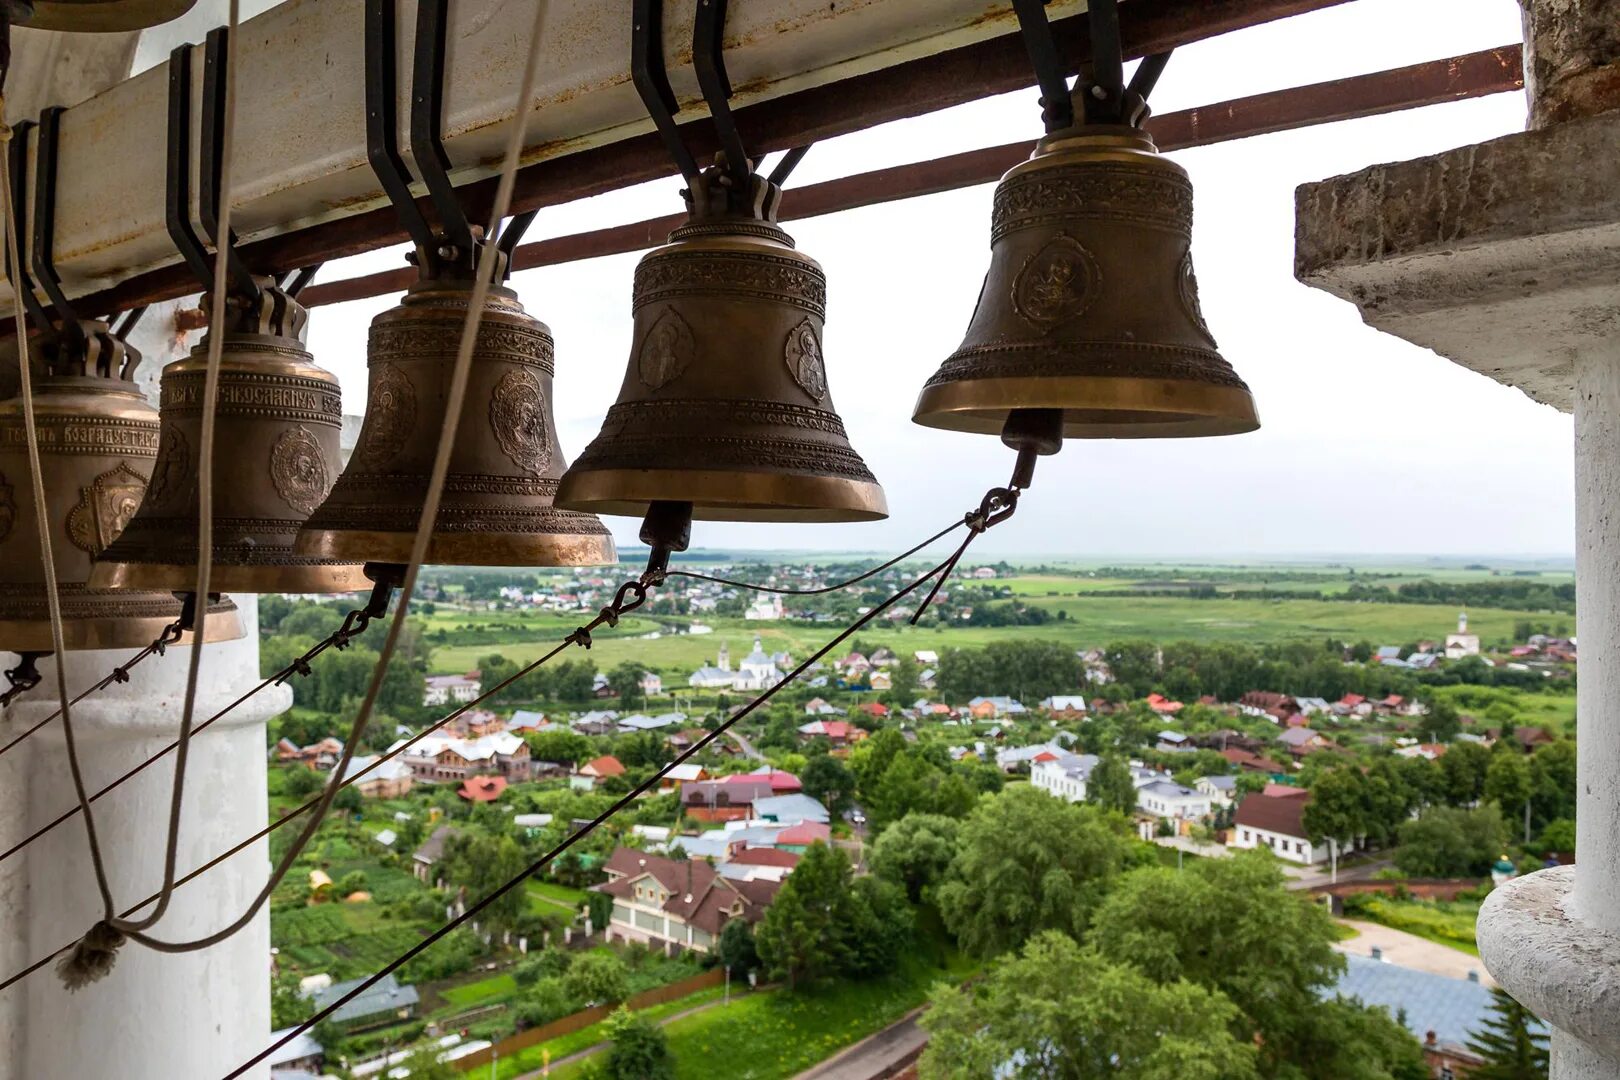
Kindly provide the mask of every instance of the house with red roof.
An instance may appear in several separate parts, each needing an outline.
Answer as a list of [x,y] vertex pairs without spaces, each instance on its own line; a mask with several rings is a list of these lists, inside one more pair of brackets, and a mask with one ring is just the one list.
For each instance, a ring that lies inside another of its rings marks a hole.
[[890,714],[890,708],[882,702],[863,702],[856,706],[857,710],[878,719],[887,718]]
[[1171,700],[1155,692],[1148,695],[1146,702],[1149,708],[1161,715],[1174,715],[1180,712],[1184,706],[1181,702]]
[[619,846],[603,866],[608,880],[591,888],[614,899],[605,935],[608,939],[703,952],[712,951],[726,923],[739,918],[751,924],[759,922],[780,888],[780,882],[767,877],[729,878],[701,859],[675,860]]
[[495,775],[471,776],[465,779],[457,790],[457,795],[464,800],[474,803],[488,803],[497,800],[507,787],[506,777]]
[[750,776],[745,774],[715,780],[686,783],[681,786],[680,798],[683,814],[697,821],[710,822],[742,821],[754,817],[753,806],[757,800],[771,798],[776,794],[769,779],[763,776]]
[[818,738],[826,738],[831,745],[833,754],[839,756],[846,754],[850,745],[867,737],[867,731],[847,721],[839,720],[815,720],[799,726],[798,731],[801,743],[809,743]]
[[1227,761],[1245,771],[1269,774],[1288,772],[1286,767],[1273,760],[1252,752],[1234,747],[1229,747],[1220,751]]
[[724,783],[745,783],[763,780],[769,783],[773,794],[787,794],[796,793],[802,790],[802,785],[798,777],[791,773],[764,766],[751,772],[735,774],[720,778]]
[[804,821],[777,832],[775,843],[778,849],[801,855],[815,842],[830,843],[831,836],[829,824],[811,821]]
[[578,767],[570,778],[570,783],[573,788],[588,791],[593,790],[595,786],[603,780],[624,774],[625,768],[617,758],[611,755],[602,755]]

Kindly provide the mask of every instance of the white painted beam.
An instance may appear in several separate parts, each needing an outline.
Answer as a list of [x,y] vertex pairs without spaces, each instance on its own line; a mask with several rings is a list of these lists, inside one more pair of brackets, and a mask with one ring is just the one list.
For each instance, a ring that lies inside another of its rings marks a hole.
[[[232,220],[241,239],[256,239],[372,208],[384,200],[364,156],[363,0],[288,0],[241,25]],[[495,172],[520,79],[535,2],[548,2],[540,81],[530,109],[525,164],[626,138],[652,128],[629,80],[630,0],[457,0],[451,5],[446,67],[444,138],[458,184]],[[163,203],[168,70],[165,62],[69,110],[62,119],[55,249],[58,268],[73,296],[105,288],[133,274],[178,261],[166,232]],[[739,107],[1008,33],[1015,25],[1008,0],[750,0],[729,5],[726,60]],[[665,14],[665,47],[671,82],[682,103],[702,109],[689,47],[696,0],[669,0]],[[400,0],[399,69],[409,81],[415,0]],[[401,146],[408,146],[408,85],[400,87]],[[1053,19],[1084,9],[1081,0],[1060,0],[1048,10]],[[195,95],[201,98],[201,56],[194,61]]]

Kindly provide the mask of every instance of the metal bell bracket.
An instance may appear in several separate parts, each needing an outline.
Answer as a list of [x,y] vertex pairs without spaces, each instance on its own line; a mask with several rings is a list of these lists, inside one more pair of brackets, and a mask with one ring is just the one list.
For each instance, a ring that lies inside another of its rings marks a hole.
[[[282,281],[252,271],[239,252],[234,233],[221,238],[219,228],[222,164],[220,149],[223,139],[226,50],[229,27],[219,27],[209,32],[205,39],[198,168],[198,218],[209,241],[224,254],[225,271],[229,277],[229,316],[227,326],[232,331],[302,338],[309,313],[296,300],[297,293],[312,280],[320,265],[293,271]],[[172,242],[203,289],[203,306],[210,304],[216,266],[191,219],[191,172],[192,56],[195,46],[185,43],[171,51],[169,70],[166,186],[166,224]]]
[[669,82],[663,52],[663,0],[633,0],[631,75],[633,82],[659,134],[688,187],[684,193],[694,218],[737,214],[774,222],[785,182],[808,151],[808,145],[789,150],[766,178],[757,174],[755,161],[747,152],[729,103],[732,89],[724,62],[724,27],[728,0],[699,0],[694,21],[693,64],[721,148],[712,167],[702,170],[681,136],[675,117],[680,107]]
[[1022,36],[1040,87],[1043,116],[1048,134],[1076,125],[1075,99],[1081,100],[1084,123],[1142,126],[1150,114],[1146,101],[1168,62],[1170,50],[1144,57],[1127,85],[1123,73],[1123,54],[1117,0],[1095,0],[1087,6],[1092,58],[1071,92],[1042,0],[1012,0]]
[[[484,242],[483,230],[470,222],[448,174],[450,162],[442,141],[443,90],[448,13],[445,0],[423,0],[418,4],[412,83],[410,138],[413,160],[435,210],[438,226],[430,225],[410,189],[411,179],[398,147],[396,46],[398,26],[394,0],[365,0],[365,75],[368,161],[416,248],[412,260],[426,278],[470,279],[475,273]],[[509,277],[512,252],[535,217],[535,210],[513,215],[498,237],[497,283]]]
[[373,621],[386,617],[389,605],[397,588],[402,584],[405,567],[392,564],[367,563],[364,568],[367,575],[375,583],[365,606],[348,611],[339,628],[295,659],[273,679],[277,685],[285,683],[295,675],[308,676],[313,672],[309,662],[329,648],[344,649],[356,638],[365,633]]
[[43,110],[39,125],[25,120],[15,125],[11,148],[11,203],[19,236],[27,235],[24,222],[27,197],[26,166],[29,136],[36,125],[41,129],[37,156],[32,228],[32,267],[52,304],[56,318],[39,302],[27,265],[11,268],[24,306],[48,338],[46,369],[57,375],[89,375],[129,381],[141,359],[137,350],[126,348],[124,339],[145,311],[144,307],[133,309],[111,327],[104,321],[81,317],[70,302],[54,265],[53,249],[56,183],[61,106]]

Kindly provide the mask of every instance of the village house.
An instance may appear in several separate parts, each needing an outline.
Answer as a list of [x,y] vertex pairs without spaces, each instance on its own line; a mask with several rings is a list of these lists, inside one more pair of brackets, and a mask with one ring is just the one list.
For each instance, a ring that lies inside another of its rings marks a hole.
[[284,737],[278,741],[275,750],[277,760],[286,763],[300,763],[318,770],[330,770],[342,754],[343,742],[330,736],[304,747],[300,747]]
[[[400,759],[409,767],[417,782],[458,782],[474,775],[497,774],[509,781],[528,780],[531,774],[530,750],[526,742],[518,736],[503,732],[474,739],[463,739],[436,734],[426,736],[404,753]],[[389,749],[398,749],[406,740],[398,740]]]
[[616,733],[618,729],[617,721],[618,713],[611,710],[595,710],[581,715],[571,722],[570,727],[579,734],[590,736],[606,735]]
[[663,947],[666,952],[677,949],[707,952],[714,947],[726,923],[734,918],[757,924],[775,896],[781,882],[762,877],[735,880],[724,876],[702,859],[675,860],[619,846],[602,867],[609,880],[591,889],[614,898],[606,938]]
[[578,790],[593,791],[598,782],[612,777],[624,775],[625,767],[617,758],[611,755],[602,755],[578,767],[570,778],[570,786]]
[[469,709],[440,728],[438,733],[465,739],[474,738],[509,730],[507,724],[494,713],[483,709]]
[[778,595],[761,595],[749,604],[744,612],[744,620],[757,621],[771,621],[783,619],[785,613],[782,598]]
[[418,879],[430,885],[436,885],[439,876],[434,870],[444,857],[445,847],[449,839],[460,831],[450,825],[444,824],[435,829],[412,855],[412,872]]
[[425,677],[423,705],[427,707],[466,703],[479,697],[481,690],[481,671],[472,671],[465,674],[451,674],[429,675]]
[[457,790],[457,796],[470,803],[487,803],[496,801],[504,792],[508,783],[503,776],[472,776],[463,781]]
[[1029,771],[1031,785],[1069,802],[1085,802],[1089,777],[1099,760],[1094,754],[1077,755],[1059,750],[1043,752],[1030,759]]
[[774,794],[769,778],[743,779],[729,777],[719,780],[691,782],[683,785],[680,796],[683,813],[696,821],[709,822],[742,821],[754,817],[755,800],[770,798]]
[[1167,778],[1152,780],[1137,787],[1137,806],[1139,810],[1154,817],[1167,818],[1185,822],[1199,820],[1209,815],[1212,811],[1211,798],[1200,791],[1177,784]]
[[1164,753],[1191,753],[1196,752],[1196,748],[1187,735],[1173,730],[1166,729],[1159,732],[1157,736],[1156,751]]
[[1243,771],[1268,774],[1285,773],[1288,768],[1272,759],[1250,751],[1236,747],[1229,747],[1220,751],[1227,761]]
[[868,736],[866,731],[851,723],[839,720],[815,720],[797,727],[800,743],[810,743],[819,738],[826,738],[831,745],[831,752],[839,756],[846,754],[853,743],[863,740]]
[[380,755],[369,755],[352,757],[344,774],[343,783],[355,777],[362,777],[353,785],[362,797],[388,799],[399,798],[409,793],[413,786],[413,772],[409,765],[397,757],[378,764]]
[[1069,721],[1084,719],[1087,713],[1086,699],[1080,695],[1061,695],[1045,698],[1040,703],[1040,708],[1054,719]]
[[[400,984],[393,974],[388,974],[337,1008],[325,1018],[329,1023],[349,1033],[412,1018],[416,1015],[420,997],[414,986]],[[363,977],[338,983],[314,992],[312,996],[315,1009],[321,1010],[341,1000],[368,980]]]
[[1005,696],[980,696],[969,700],[967,712],[973,720],[993,720],[1008,716],[1022,715],[1028,711],[1022,703],[1013,698]]
[[1150,709],[1161,716],[1172,716],[1180,712],[1184,707],[1184,703],[1171,700],[1155,692],[1148,695],[1145,702]]
[[1212,806],[1229,806],[1236,796],[1236,777],[1232,775],[1213,775],[1198,778],[1194,784],[1194,788],[1210,798]]
[[1230,842],[1230,846],[1248,849],[1266,847],[1279,857],[1305,865],[1313,865],[1329,857],[1326,845],[1313,845],[1307,835],[1303,822],[1304,811],[1310,800],[1309,791],[1269,784],[1267,791],[1246,795],[1238,805]]
[[1071,754],[1067,747],[1075,741],[1072,735],[1066,732],[1045,743],[996,750],[995,763],[1004,772],[1032,771],[1036,764],[1045,761],[1052,761]]
[[644,671],[639,682],[640,689],[646,697],[657,696],[663,694],[663,685],[661,676],[655,672]]
[[1336,749],[1336,745],[1332,739],[1307,727],[1291,727],[1278,735],[1278,740],[1290,755],[1297,760],[1317,751]]

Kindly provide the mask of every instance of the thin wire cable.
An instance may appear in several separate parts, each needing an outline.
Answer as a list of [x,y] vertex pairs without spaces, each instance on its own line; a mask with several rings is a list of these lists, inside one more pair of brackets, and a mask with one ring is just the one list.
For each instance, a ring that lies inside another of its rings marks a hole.
[[526,868],[469,907],[461,915],[444,924],[374,974],[286,1033],[283,1037],[229,1073],[221,1080],[234,1080],[264,1060],[269,1055],[340,1008],[465,923],[540,870],[663,780],[670,772],[726,733],[733,725],[771,700],[777,693],[870,622],[946,568],[948,559],[865,613],[780,680],[771,686],[637,787],[627,793],[580,830],[572,834]]
[[[116,682],[128,681],[128,673],[142,661],[155,653],[161,653],[168,642],[161,638],[139,651],[123,664],[116,667],[104,678],[72,698],[68,705],[75,705]],[[61,715],[59,708],[0,747],[0,757]]]
[[[229,0],[225,48],[224,87],[217,162],[204,162],[205,168],[218,170],[217,236],[198,449],[198,490],[197,567],[193,645],[190,651],[171,790],[170,811],[164,854],[163,884],[154,907],[146,916],[130,921],[121,917],[109,902],[104,920],[127,937],[152,927],[166,913],[174,886],[187,767],[203,653],[213,559],[213,489],[217,410],[223,342],[226,329],[231,264],[232,172],[237,74],[239,0]],[[92,812],[86,801],[82,809],[88,819]]]
[[843,582],[812,589],[794,589],[774,587],[682,570],[668,570],[664,577],[681,577],[717,583],[758,592],[785,595],[819,595],[841,590],[857,584],[899,564],[926,547],[966,524],[966,519],[955,521],[906,551]]
[[479,256],[455,364],[445,398],[445,415],[417,529],[401,586],[400,595],[368,687],[334,771],[312,815],[244,914],[217,932],[186,942],[163,942],[141,932],[129,935],[142,944],[162,952],[187,952],[207,948],[234,935],[257,915],[322,824],[369,722],[405,622],[411,596],[434,529],[454,447],[484,304],[499,268],[501,253],[494,239],[510,205],[538,73],[539,49],[549,4],[536,4],[529,45],[489,224]]
[[[56,659],[54,666],[68,764],[75,793],[82,806],[86,804],[86,787],[78,758],[65,672],[65,647],[60,602],[43,479],[33,398],[32,368],[19,273],[11,280],[19,355],[20,387],[31,484],[39,539],[52,644]],[[4,189],[5,240],[10,267],[22,268],[15,216],[11,202],[10,153],[0,153],[0,188]],[[99,855],[99,841],[92,821],[86,818],[86,834],[95,867],[97,886],[106,908],[111,911],[111,892]],[[0,124],[0,141],[11,140],[10,124]],[[0,93],[0,117],[4,111],[4,95]]]

